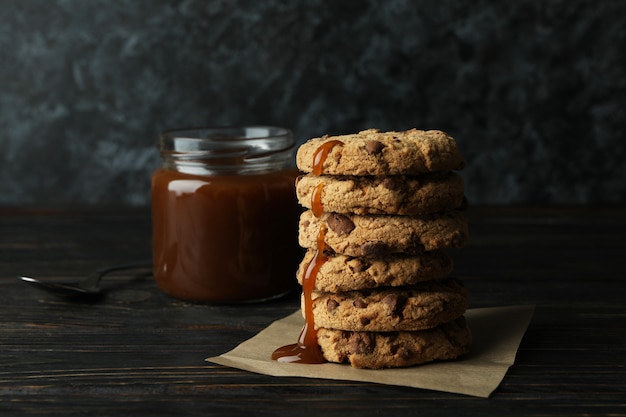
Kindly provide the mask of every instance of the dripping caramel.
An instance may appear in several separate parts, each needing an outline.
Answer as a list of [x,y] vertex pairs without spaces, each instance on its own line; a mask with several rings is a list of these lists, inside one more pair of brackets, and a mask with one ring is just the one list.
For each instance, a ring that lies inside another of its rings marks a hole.
[[[316,278],[320,268],[328,260],[324,254],[326,229],[321,225],[317,240],[317,246],[315,255],[307,267],[302,282],[305,323],[298,339],[297,343],[284,346],[277,349],[272,353],[272,359],[281,362],[293,362],[311,364],[325,363],[325,361],[317,340],[317,332],[314,321],[312,293],[315,287]],[[344,143],[335,139],[322,144],[315,152],[313,159],[313,175],[323,175],[323,166],[329,153],[336,146]],[[314,215],[319,218],[323,212],[323,206],[321,200],[321,194],[323,190],[323,184],[319,184],[315,189],[312,195],[312,210]]]
[[323,165],[328,155],[332,149],[336,146],[344,144],[338,140],[332,140],[323,144],[316,150],[314,154],[313,165],[313,169],[312,171],[314,175],[323,175]]
[[324,247],[325,229],[321,227],[317,240],[317,247],[315,255],[307,267],[302,281],[305,323],[298,339],[297,343],[284,346],[275,350],[272,355],[272,359],[281,362],[293,362],[311,364],[325,363],[325,360],[317,341],[317,331],[314,326],[312,293],[315,287],[315,280],[321,266],[328,260],[324,253]]
[[323,191],[323,183],[319,183],[315,188],[311,196],[311,203],[312,211],[315,216],[319,218],[322,214],[324,209],[323,210],[323,205],[321,199],[321,195]]

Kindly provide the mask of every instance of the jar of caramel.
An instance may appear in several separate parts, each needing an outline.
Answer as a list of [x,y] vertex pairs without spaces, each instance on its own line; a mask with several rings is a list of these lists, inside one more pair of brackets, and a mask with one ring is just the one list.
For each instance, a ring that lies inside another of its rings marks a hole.
[[205,128],[162,132],[160,137],[161,167],[152,176],[153,256],[155,280],[160,289],[174,297],[197,302],[244,302],[268,300],[285,294],[296,285],[295,273],[302,254],[297,242],[297,231],[300,209],[295,196],[295,179],[298,174],[293,162],[294,140],[290,130],[277,127],[253,126],[230,128]]

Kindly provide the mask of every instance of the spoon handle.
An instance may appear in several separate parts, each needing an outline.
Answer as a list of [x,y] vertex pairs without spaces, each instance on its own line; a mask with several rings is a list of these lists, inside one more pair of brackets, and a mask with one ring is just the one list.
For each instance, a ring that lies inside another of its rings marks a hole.
[[88,275],[89,276],[78,285],[84,289],[90,289],[97,288],[101,280],[106,274],[117,271],[133,269],[151,268],[153,264],[152,261],[141,261],[137,262],[110,266],[96,270]]

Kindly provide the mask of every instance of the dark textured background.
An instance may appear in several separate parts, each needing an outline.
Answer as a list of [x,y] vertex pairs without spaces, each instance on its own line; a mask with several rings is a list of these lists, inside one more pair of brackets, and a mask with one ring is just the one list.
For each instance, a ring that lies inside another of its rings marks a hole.
[[119,0],[0,0],[0,205],[149,204],[149,176],[158,163],[155,142],[160,129],[204,125],[274,124],[292,128],[298,141],[327,133],[345,133],[372,127],[383,129],[439,128],[456,137],[469,164],[463,172],[470,201],[477,204],[606,204],[626,202],[625,144],[626,110],[626,1],[547,0],[543,1],[419,1],[401,0],[371,1]]

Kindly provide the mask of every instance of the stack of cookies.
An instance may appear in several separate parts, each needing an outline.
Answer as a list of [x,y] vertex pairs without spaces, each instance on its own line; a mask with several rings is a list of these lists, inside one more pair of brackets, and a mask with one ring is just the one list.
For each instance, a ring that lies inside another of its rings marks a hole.
[[440,131],[381,132],[372,128],[355,134],[310,139],[298,149],[296,160],[298,167],[304,174],[297,179],[296,189],[298,200],[307,209],[301,216],[299,227],[299,244],[307,250],[298,272],[298,281],[313,280],[309,293],[302,293],[303,312],[308,325],[313,326],[324,358],[332,362],[348,362],[354,367],[371,369],[409,366],[432,361],[457,358],[469,350],[471,336],[463,316],[468,305],[467,291],[459,280],[449,277],[454,265],[446,249],[463,247],[468,237],[467,221],[460,212],[464,204],[464,187],[462,179],[455,171],[464,167],[464,161],[453,138]]

